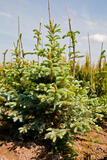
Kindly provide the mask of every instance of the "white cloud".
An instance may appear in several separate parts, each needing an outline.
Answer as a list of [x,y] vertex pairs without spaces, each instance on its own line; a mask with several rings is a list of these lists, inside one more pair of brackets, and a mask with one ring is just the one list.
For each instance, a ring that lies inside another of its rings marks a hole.
[[12,15],[6,12],[0,12],[0,16],[2,16],[10,18],[12,17]]
[[[90,35],[90,39],[91,39],[98,42],[107,42],[107,36],[106,35],[97,33],[97,34]],[[88,39],[88,36],[85,36],[83,37],[80,38],[84,40]]]
[[107,36],[102,34],[93,34],[95,35],[91,35],[90,38],[98,42],[107,42]]

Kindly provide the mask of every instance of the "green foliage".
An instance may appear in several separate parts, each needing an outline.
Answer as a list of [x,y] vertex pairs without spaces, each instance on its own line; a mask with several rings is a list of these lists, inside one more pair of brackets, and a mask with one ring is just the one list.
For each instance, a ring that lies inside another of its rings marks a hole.
[[106,95],[102,97],[101,97],[98,99],[100,104],[102,107],[101,108],[101,112],[104,116],[104,118],[107,118],[107,96]]
[[[106,56],[104,55],[106,51],[104,49],[101,53],[99,62],[98,66],[98,70],[95,74],[95,78],[96,92],[98,96],[101,96],[102,94],[106,94],[107,89],[106,85],[107,81],[106,77],[107,79],[107,67],[106,60]],[[102,67],[102,61],[104,58],[103,65],[105,67]]]
[[[20,51],[18,47],[18,40],[14,50],[14,54],[16,57],[16,61],[12,63],[14,64],[6,65],[2,72],[5,73],[0,75],[0,113],[1,117],[11,121],[12,125],[16,124],[18,130],[20,134],[33,134],[34,138],[42,137],[45,139],[51,139],[52,141],[53,150],[56,152],[60,152],[65,155],[68,159],[72,159],[72,153],[74,154],[71,143],[72,134],[86,132],[91,129],[92,125],[98,129],[98,127],[96,124],[97,121],[102,119],[105,112],[105,106],[104,102],[96,97],[90,99],[87,94],[89,89],[86,86],[82,87],[81,82],[82,81],[74,80],[69,71],[69,66],[64,62],[65,44],[62,48],[58,40],[62,38],[59,35],[60,29],[58,24],[50,23],[50,26],[46,26],[48,33],[47,37],[49,41],[45,46],[45,48],[41,49],[36,45],[35,49],[35,53],[39,56],[45,57],[44,59],[39,65],[35,65],[34,62],[25,61],[24,59],[20,60]],[[34,30],[35,38],[38,39],[38,43],[40,44],[40,33],[38,30]]]
[[69,66],[70,74],[73,73],[73,78],[75,81],[75,77],[76,63],[76,59],[79,58],[83,57],[84,56],[80,56],[77,54],[81,52],[77,51],[76,50],[76,45],[77,41],[76,38],[76,34],[80,34],[80,32],[79,31],[73,32],[71,24],[71,20],[69,17],[69,31],[65,36],[64,34],[63,38],[68,37],[70,37],[70,44],[68,48],[69,48],[69,56],[68,54],[69,58]]
[[[95,96],[97,95],[99,97],[103,96],[107,94],[107,67],[106,56],[103,54],[105,54],[105,50],[103,51],[102,52],[100,56],[100,58],[97,65],[92,64],[94,65],[92,65],[92,69],[93,85],[93,90],[92,92],[91,88],[90,86],[89,93],[94,95]],[[86,59],[84,64],[80,65],[78,62],[76,65],[76,76],[75,74],[76,79],[84,81],[82,83],[83,86],[88,82],[90,81],[90,64],[89,55],[86,55]]]

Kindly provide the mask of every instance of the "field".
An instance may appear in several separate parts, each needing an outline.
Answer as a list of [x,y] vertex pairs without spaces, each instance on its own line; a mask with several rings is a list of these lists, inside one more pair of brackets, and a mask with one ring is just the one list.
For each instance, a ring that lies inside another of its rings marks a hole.
[[[12,62],[6,62],[7,49],[3,54],[3,62],[0,68],[0,151],[1,159],[3,159],[28,160],[32,159],[39,160],[57,160],[55,159],[64,160],[99,160],[107,158],[107,122],[106,124],[107,116],[107,68],[106,51],[102,48],[98,63],[95,66],[91,61],[91,53],[87,54],[84,64],[80,65],[79,60],[82,56],[76,50],[76,46],[78,43],[76,39],[76,35],[79,34],[79,31],[72,31],[71,20],[69,17],[69,31],[63,36],[60,35],[61,31],[60,26],[53,19],[53,22],[49,16],[49,24],[45,26],[47,30],[46,38],[49,40],[43,47],[42,42],[42,37],[41,22],[39,28],[40,29],[33,29],[35,42],[34,52],[24,52],[22,41],[22,34],[20,34],[12,52],[13,59]],[[26,60],[26,55],[37,55],[37,60],[33,59],[32,61]],[[61,39],[65,40],[65,44],[61,47],[60,41]],[[66,42],[66,38],[70,38],[70,43],[68,47]],[[66,54],[66,47],[70,50]]]

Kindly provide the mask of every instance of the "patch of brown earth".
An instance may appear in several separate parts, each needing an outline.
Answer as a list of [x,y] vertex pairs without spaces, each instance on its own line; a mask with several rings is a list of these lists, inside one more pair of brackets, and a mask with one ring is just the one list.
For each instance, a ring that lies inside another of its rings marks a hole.
[[[34,142],[26,142],[11,140],[7,137],[3,136],[3,133],[1,137],[0,135],[1,142],[0,140],[0,160],[58,160],[62,159],[60,158],[56,155],[51,155],[48,151],[48,149],[44,146],[46,145],[40,145]],[[106,130],[102,130],[98,132],[97,132],[93,130],[91,132],[84,136],[76,135],[75,138],[73,146],[75,149],[78,155],[75,159],[76,160],[107,160],[107,135]]]
[[85,136],[79,136],[81,135],[76,136],[76,141],[75,139],[74,144],[73,146],[75,149],[78,155],[79,156],[75,159],[78,160],[101,160],[105,158],[107,160],[107,132],[103,130],[102,130],[98,132],[94,131],[92,131]]
[[42,146],[38,145],[33,142],[23,143],[25,142],[11,142],[5,143],[7,142],[1,142],[0,147],[0,160],[57,160],[58,156],[56,155],[52,155],[48,152],[44,146]]
[[7,143],[7,147],[4,143],[0,148],[0,160],[18,160],[18,156],[16,155],[14,151],[9,151],[8,147],[9,147]]

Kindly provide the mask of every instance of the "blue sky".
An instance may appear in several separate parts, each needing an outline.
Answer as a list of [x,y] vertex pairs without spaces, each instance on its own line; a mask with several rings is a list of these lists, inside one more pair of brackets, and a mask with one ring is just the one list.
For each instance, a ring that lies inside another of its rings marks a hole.
[[[39,27],[39,22],[42,21],[43,25],[48,23],[48,0],[0,0],[0,62],[2,62],[2,52],[6,50],[8,47],[9,51],[9,52],[7,56],[7,60],[11,60],[11,55],[10,53],[13,47],[13,41],[16,41],[18,36],[17,21],[17,17],[20,16],[21,32],[23,35],[23,40],[24,50],[27,51],[32,51],[34,47],[35,42],[33,38],[33,32],[32,30]],[[104,43],[104,49],[106,49],[107,51],[107,0],[66,0],[69,7],[69,13],[70,17],[71,17],[73,30],[79,30],[81,34],[77,37],[78,41],[77,48],[81,53],[85,55],[88,51],[88,43],[87,36],[88,32],[90,34],[91,48],[92,58],[93,62],[97,62],[98,58],[100,54],[102,40]],[[61,26],[64,35],[68,30],[68,25],[67,14],[65,6],[64,0],[50,0],[51,2],[51,17],[56,19],[54,20],[62,25]],[[44,27],[42,27],[43,31],[43,35],[46,35]],[[43,38],[43,43],[45,43],[45,38]],[[30,57],[26,57],[29,58],[30,60]]]

